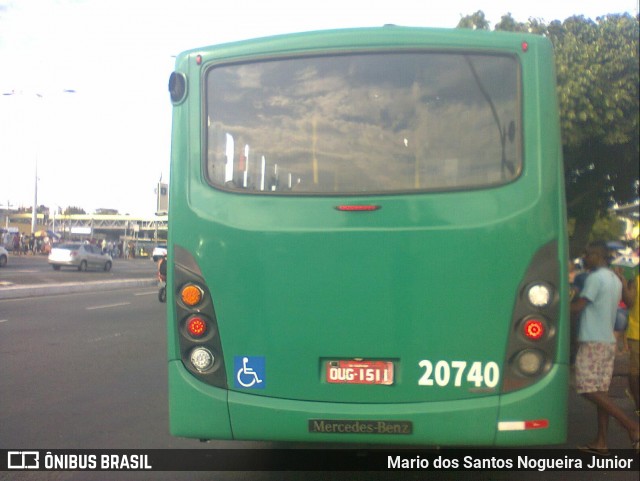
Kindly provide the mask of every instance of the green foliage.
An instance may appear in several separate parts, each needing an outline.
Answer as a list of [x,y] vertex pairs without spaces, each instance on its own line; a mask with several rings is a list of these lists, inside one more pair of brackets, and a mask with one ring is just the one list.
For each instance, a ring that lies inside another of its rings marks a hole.
[[563,141],[566,147],[577,147],[588,141],[596,140],[607,145],[625,144],[637,137],[638,127],[638,20],[628,15],[611,15],[598,18],[597,23],[583,17],[571,17],[562,24],[562,28],[553,29],[549,36],[555,47],[558,84],[558,95],[560,104]]
[[582,17],[571,17],[562,23],[554,22],[547,33],[555,49],[562,134],[564,151],[568,215],[576,219],[576,233],[572,238],[572,252],[583,247],[597,217],[613,202],[625,203],[637,197],[638,169],[638,115],[639,110],[638,93],[639,72],[638,63],[638,19],[627,15],[609,15],[593,21]]
[[524,32],[529,32],[529,28],[527,24],[516,21],[511,15],[511,13],[506,14],[508,15],[503,15],[499,23],[495,27],[496,31]]
[[483,30],[489,30],[489,23],[486,19],[483,11],[479,10],[473,14],[462,18],[458,24],[457,28],[463,28]]
[[74,206],[68,206],[64,211],[64,215],[82,214],[86,214],[86,212],[82,208]]
[[608,215],[597,217],[590,234],[589,241],[603,240],[608,241],[620,239],[623,235],[625,231],[625,223],[616,216]]

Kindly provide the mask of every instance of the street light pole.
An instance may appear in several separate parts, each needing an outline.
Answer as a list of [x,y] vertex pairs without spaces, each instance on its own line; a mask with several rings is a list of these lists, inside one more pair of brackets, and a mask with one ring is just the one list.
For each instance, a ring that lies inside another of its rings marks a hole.
[[34,235],[37,222],[37,213],[38,191],[38,153],[36,150],[35,169],[35,175],[34,196],[34,200],[32,212],[31,227],[31,231]]
[[8,231],[9,223],[9,219],[10,215],[11,207],[13,207],[13,204],[11,204],[9,199],[8,198],[6,205],[5,225],[5,227]]

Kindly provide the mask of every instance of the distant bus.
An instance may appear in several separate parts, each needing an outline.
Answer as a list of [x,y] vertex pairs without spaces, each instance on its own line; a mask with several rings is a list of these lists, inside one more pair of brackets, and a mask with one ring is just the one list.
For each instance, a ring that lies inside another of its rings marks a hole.
[[565,440],[568,383],[568,299],[565,197],[552,47],[546,38],[526,34],[384,27],[294,34],[195,49],[179,55],[168,85],[173,105],[172,156],[168,251],[168,357],[170,429],[173,435],[189,438],[438,445],[528,445],[561,443]]

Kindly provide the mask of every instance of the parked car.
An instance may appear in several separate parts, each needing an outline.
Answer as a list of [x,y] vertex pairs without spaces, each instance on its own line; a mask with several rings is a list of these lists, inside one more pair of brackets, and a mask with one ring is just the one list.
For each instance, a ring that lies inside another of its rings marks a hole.
[[5,267],[8,261],[8,251],[4,247],[0,246],[0,267]]
[[158,244],[153,250],[152,254],[152,258],[154,262],[158,262],[159,259],[166,256],[167,254],[167,245],[165,244]]
[[100,248],[89,244],[73,243],[54,245],[47,260],[54,270],[59,270],[64,266],[74,267],[81,271],[85,271],[89,268],[100,268],[108,272],[112,266],[112,257],[108,254],[103,254]]

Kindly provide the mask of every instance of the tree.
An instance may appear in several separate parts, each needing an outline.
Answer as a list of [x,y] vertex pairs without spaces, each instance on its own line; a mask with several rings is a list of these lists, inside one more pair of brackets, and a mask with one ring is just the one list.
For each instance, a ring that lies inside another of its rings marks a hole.
[[548,34],[555,47],[562,134],[564,151],[568,215],[576,219],[576,227],[569,246],[573,256],[579,253],[586,243],[596,219],[605,213],[613,202],[626,203],[637,197],[638,165],[639,146],[638,141],[638,83],[639,79],[638,56],[638,19],[627,15],[609,15],[594,22],[583,17],[572,17],[564,21],[562,25],[554,24]]
[[503,15],[499,23],[495,25],[495,30],[498,31],[525,32],[529,33],[529,28],[527,24],[515,21],[511,15],[511,13],[506,14],[508,15]]
[[[565,170],[568,215],[576,221],[570,247],[573,256],[578,254],[585,245],[596,219],[605,213],[612,202],[625,203],[638,197],[638,118],[639,114],[638,89],[639,78],[638,47],[639,18],[627,14],[602,16],[593,21],[582,16],[573,16],[562,22],[556,20],[547,25],[539,19],[530,19],[525,23],[517,22],[507,13],[496,26],[496,30],[527,32],[548,36],[554,46],[555,54]],[[480,11],[461,20],[458,26],[468,28],[477,19],[484,19],[484,14]]]
[[68,206],[64,211],[64,215],[85,214],[87,213],[82,208],[74,206]]
[[593,241],[600,240],[609,241],[613,239],[618,239],[625,233],[625,223],[617,217],[608,213],[606,215],[597,217],[589,236],[589,241]]
[[489,30],[489,23],[486,19],[483,11],[479,10],[473,14],[468,16],[463,17],[458,24],[457,28],[465,28],[483,30]]

